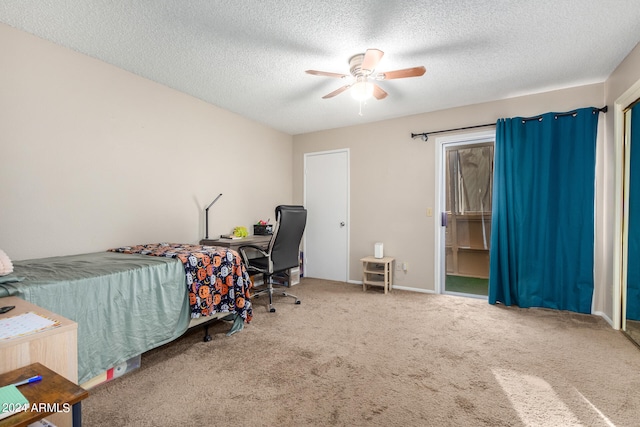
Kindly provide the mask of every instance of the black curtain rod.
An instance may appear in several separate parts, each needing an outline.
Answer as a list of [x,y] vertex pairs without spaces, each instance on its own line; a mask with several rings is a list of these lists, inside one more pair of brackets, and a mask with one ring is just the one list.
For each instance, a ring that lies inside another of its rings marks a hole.
[[414,138],[421,136],[423,140],[423,141],[427,141],[429,135],[434,134],[456,131],[460,130],[464,130],[484,127],[495,126],[495,123],[488,123],[490,124],[485,124],[458,128],[442,130],[438,131],[419,133],[411,133],[411,137]]
[[[570,116],[574,115],[578,112],[574,110],[575,111],[571,111],[562,113],[558,113],[554,116],[557,118],[557,117]],[[529,121],[536,120],[540,120],[542,117],[542,115],[537,115],[539,116],[524,118],[522,119],[523,123]],[[595,112],[601,112],[606,113],[608,110],[608,106],[605,105],[604,107],[600,108],[593,108],[594,113]]]
[[[417,137],[422,137],[423,141],[427,141],[429,135],[441,133],[448,132],[463,130],[486,127],[495,126],[495,123],[486,124],[471,126],[449,129],[430,132],[418,133],[411,133],[411,138],[414,139]],[[594,111],[605,113],[608,111],[608,106],[605,106],[601,108],[594,108]],[[576,111],[571,111],[569,112],[556,114],[556,116],[563,116],[572,115],[576,113]],[[535,116],[537,117],[524,118],[523,121],[538,120],[543,116]]]

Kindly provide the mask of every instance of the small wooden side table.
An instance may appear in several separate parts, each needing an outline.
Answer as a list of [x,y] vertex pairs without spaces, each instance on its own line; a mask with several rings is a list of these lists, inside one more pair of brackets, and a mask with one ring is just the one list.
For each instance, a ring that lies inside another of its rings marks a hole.
[[20,412],[0,420],[0,427],[22,427],[30,424],[56,412],[72,412],[73,425],[77,427],[81,426],[81,401],[89,396],[89,392],[39,363],[34,363],[0,375],[0,386],[14,384],[18,382],[37,375],[43,376],[41,381],[19,386],[18,389],[29,402],[30,406],[29,410]]
[[382,286],[385,294],[392,289],[393,269],[394,258],[390,257],[376,258],[372,256],[368,256],[361,259],[363,263],[363,291],[366,291],[366,286]]

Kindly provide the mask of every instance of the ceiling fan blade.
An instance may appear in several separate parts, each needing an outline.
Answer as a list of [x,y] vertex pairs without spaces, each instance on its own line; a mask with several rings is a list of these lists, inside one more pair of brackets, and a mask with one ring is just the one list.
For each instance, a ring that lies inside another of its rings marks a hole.
[[381,80],[386,80],[402,78],[413,77],[421,76],[425,74],[426,70],[424,66],[416,67],[386,72],[382,72],[377,75],[379,79],[381,76]]
[[387,93],[386,91],[385,91],[377,85],[375,84],[373,84],[374,88],[373,95],[376,99],[380,100],[386,98],[388,94]]
[[343,74],[328,72],[313,70],[306,70],[305,72],[309,74],[320,76],[324,76],[338,78],[344,78],[348,76],[344,74]]
[[324,99],[326,99],[331,98],[343,92],[351,87],[351,85],[346,85],[322,97]]
[[377,49],[367,49],[364,55],[364,57],[361,65],[361,69],[369,72],[369,73],[373,71],[376,67],[384,54],[385,53]]

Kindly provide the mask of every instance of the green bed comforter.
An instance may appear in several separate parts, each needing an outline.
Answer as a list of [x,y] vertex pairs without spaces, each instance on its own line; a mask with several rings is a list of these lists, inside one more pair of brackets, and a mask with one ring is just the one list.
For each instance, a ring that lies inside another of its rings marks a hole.
[[14,262],[14,273],[3,277],[0,283],[0,296],[14,295],[78,323],[78,374],[79,384],[85,382],[110,368],[144,352],[176,339],[187,330],[190,319],[189,301],[183,265],[179,260],[171,258],[151,257],[143,255],[102,252]]

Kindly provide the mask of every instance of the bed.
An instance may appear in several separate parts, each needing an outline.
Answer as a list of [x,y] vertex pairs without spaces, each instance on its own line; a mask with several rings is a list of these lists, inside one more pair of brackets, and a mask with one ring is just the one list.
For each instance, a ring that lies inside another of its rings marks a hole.
[[252,309],[249,295],[250,279],[238,254],[226,248],[196,245],[160,243],[117,248],[102,252],[13,262],[14,270],[12,274],[0,277],[0,296],[17,296],[78,323],[78,382],[82,384],[109,369],[149,350],[169,342],[181,336],[189,327],[214,317],[233,315],[241,323],[251,321]]

